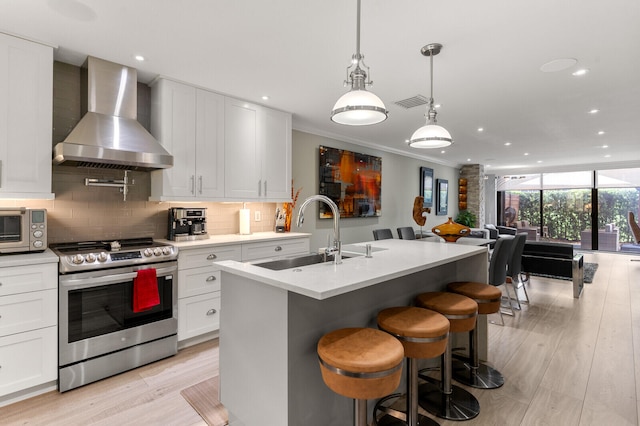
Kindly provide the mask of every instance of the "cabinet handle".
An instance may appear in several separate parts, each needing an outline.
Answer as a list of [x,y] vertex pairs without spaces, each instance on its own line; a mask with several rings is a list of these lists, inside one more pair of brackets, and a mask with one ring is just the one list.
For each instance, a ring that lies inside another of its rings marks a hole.
[[276,246],[274,250],[277,252],[281,251],[282,249],[282,247],[280,246]]
[[216,277],[212,275],[212,276],[207,277],[206,281],[208,282],[215,281],[216,279]]
[[262,196],[261,187],[262,189],[262,180],[259,180],[258,187],[258,193],[259,191],[258,195],[261,196]]
[[212,253],[213,254],[209,254],[207,257],[207,260],[213,260],[217,258],[217,256],[216,255]]
[[202,175],[200,175],[199,178],[199,191],[198,189],[199,194],[202,194],[203,182]]
[[195,194],[195,175],[191,175],[190,182],[191,180],[191,192],[194,196]]
[[267,182],[265,179],[264,186],[264,195],[266,198],[267,194]]
[[213,315],[218,311],[215,309],[211,309],[207,311],[206,315],[209,316]]

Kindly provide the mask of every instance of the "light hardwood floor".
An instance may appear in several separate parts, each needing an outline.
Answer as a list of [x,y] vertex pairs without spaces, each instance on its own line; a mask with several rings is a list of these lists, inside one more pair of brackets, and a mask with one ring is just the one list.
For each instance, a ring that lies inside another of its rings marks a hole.
[[[480,401],[481,413],[477,418],[463,423],[437,420],[442,426],[461,425],[582,425],[638,425],[640,391],[640,262],[630,262],[631,256],[602,253],[587,253],[584,260],[600,264],[593,283],[587,284],[581,299],[573,299],[571,282],[534,277],[528,287],[531,303],[513,318],[505,317],[506,326],[489,325],[489,362],[505,375],[506,381],[502,388],[494,390],[470,389]],[[0,409],[0,425],[205,425],[200,418],[180,394],[180,390],[218,374],[218,351],[217,340],[182,350],[177,356],[62,394],[53,392]]]

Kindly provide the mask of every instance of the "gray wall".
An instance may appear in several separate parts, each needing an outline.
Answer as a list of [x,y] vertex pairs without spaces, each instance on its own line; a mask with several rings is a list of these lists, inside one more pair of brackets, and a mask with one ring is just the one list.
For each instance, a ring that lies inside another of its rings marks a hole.
[[[374,240],[372,230],[378,228],[390,228],[397,239],[396,228],[402,226],[418,227],[412,216],[413,201],[419,193],[419,170],[421,166],[434,168],[434,179],[445,179],[449,180],[448,216],[457,216],[457,180],[459,176],[458,169],[427,162],[325,137],[293,130],[293,167],[294,189],[302,188],[295,210],[295,214],[291,231],[311,232],[311,250],[327,246],[327,236],[333,237],[333,220],[318,219],[317,205],[310,205],[305,212],[305,222],[301,228],[296,227],[295,220],[299,208],[305,198],[318,193],[319,183],[319,146],[321,145],[382,157],[382,213],[381,217],[365,218],[351,218],[341,220],[341,239],[344,244]],[[437,225],[447,221],[447,216],[435,216],[435,202],[431,214],[427,215],[427,221],[423,229],[428,230]]]

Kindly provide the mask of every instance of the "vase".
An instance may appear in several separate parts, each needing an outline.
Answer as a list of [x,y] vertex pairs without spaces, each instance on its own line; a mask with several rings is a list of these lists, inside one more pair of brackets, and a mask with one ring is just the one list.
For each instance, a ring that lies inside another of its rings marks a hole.
[[439,225],[432,228],[432,232],[442,238],[448,242],[456,242],[459,238],[471,235],[470,234],[470,228],[464,225],[454,222],[450,216],[447,222]]
[[291,226],[291,222],[293,214],[293,207],[292,203],[283,203],[284,223],[284,228],[285,232],[290,232]]

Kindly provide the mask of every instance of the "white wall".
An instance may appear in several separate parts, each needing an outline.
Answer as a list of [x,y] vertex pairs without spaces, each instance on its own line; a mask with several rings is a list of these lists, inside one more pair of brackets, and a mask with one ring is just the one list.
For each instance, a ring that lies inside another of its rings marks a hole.
[[[385,152],[366,147],[293,130],[293,166],[294,189],[303,188],[296,205],[295,214],[291,231],[311,232],[311,250],[327,246],[327,236],[333,237],[333,221],[328,219],[318,219],[317,203],[308,206],[305,212],[305,222],[301,228],[296,227],[295,220],[300,206],[305,198],[318,193],[319,183],[319,149],[320,145],[382,157],[382,187],[381,191],[382,213],[381,217],[341,219],[340,223],[341,231],[341,239],[344,244],[373,240],[372,230],[378,228],[390,228],[397,239],[396,228],[402,226],[418,227],[412,216],[413,200],[419,195],[420,167],[429,167],[434,169],[434,179],[447,179],[449,183],[448,217],[457,215],[457,189],[458,169]],[[447,216],[435,216],[435,202],[431,213],[427,217],[427,222],[423,229],[428,230],[437,225],[447,221]]]

